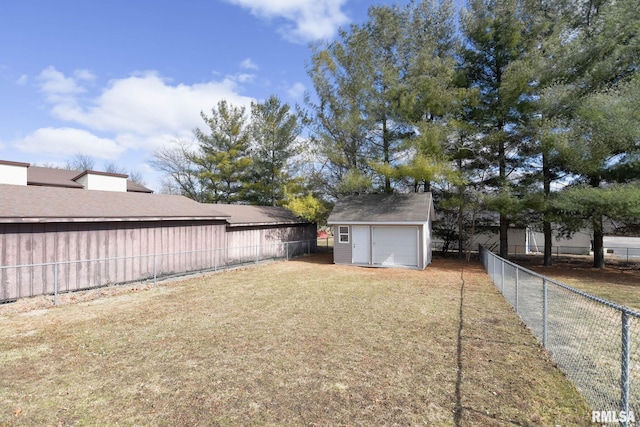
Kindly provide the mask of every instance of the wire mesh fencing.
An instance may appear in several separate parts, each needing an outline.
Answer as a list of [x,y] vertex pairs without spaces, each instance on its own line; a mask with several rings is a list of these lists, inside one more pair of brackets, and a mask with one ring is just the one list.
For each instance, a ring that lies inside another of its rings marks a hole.
[[480,257],[485,269],[506,300],[510,303],[526,325],[547,350],[552,358],[575,385],[594,410],[619,414],[632,412],[640,416],[640,313],[581,291],[516,265],[480,247]]
[[46,263],[0,266],[0,302],[14,301],[20,298],[43,295],[53,295],[56,305],[58,294],[120,284],[152,280],[155,285],[159,278],[225,269],[267,260],[284,259],[289,260],[295,257],[316,252],[317,248],[316,239],[284,242],[273,242],[268,244],[239,247],[216,248],[178,252],[169,252],[95,259],[60,261]]

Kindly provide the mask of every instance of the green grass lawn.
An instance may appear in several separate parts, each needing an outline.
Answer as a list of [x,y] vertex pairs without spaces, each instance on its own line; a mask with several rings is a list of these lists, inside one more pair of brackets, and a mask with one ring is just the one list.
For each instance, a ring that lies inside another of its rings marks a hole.
[[21,302],[0,307],[0,425],[443,425],[591,425],[591,411],[576,390],[550,360],[491,283],[479,264],[436,259],[425,271],[356,268],[330,264],[330,255],[322,254],[161,284],[156,287],[123,288],[121,293],[94,291],[95,299],[71,303],[67,294],[58,308],[26,310]]

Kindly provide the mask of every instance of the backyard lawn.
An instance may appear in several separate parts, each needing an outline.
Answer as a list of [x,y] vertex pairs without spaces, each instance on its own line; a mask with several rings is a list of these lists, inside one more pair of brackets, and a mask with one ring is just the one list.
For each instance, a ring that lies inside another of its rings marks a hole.
[[409,425],[463,426],[536,425],[591,425],[591,410],[534,339],[486,276],[479,263],[437,259],[426,270],[372,269],[332,265],[329,254],[321,254],[149,286],[124,286],[60,296],[63,304],[56,308],[38,307],[46,298],[0,305],[0,425],[172,425],[298,425],[302,426]]

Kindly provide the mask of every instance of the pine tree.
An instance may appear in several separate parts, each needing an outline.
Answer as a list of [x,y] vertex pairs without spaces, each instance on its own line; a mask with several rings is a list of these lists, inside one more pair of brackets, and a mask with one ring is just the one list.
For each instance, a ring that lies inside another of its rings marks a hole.
[[525,0],[470,0],[470,10],[463,15],[462,24],[465,40],[461,66],[465,72],[469,87],[479,89],[480,104],[473,108],[467,118],[475,127],[484,148],[476,154],[485,157],[491,174],[482,185],[492,192],[486,206],[499,213],[500,256],[508,257],[508,228],[514,217],[523,208],[519,203],[519,190],[515,181],[516,172],[520,167],[522,159],[520,152],[526,139],[533,110],[533,102],[530,70],[523,66],[524,60],[535,47],[537,27],[533,25],[532,12]]
[[[617,171],[631,171],[633,162],[637,157],[637,117],[638,105],[637,74],[640,51],[640,6],[636,0],[596,0],[576,3],[562,3],[560,8],[565,24],[562,31],[556,33],[546,58],[548,83],[542,93],[543,113],[547,120],[546,128],[552,148],[561,162],[568,181],[574,185],[588,185],[595,194],[614,183],[628,178],[627,174],[616,177]],[[582,218],[588,217],[593,233],[594,267],[604,267],[602,217],[585,203]],[[571,230],[576,219],[560,215],[558,221],[564,224],[564,231]],[[563,204],[561,200],[555,202],[556,207]]]
[[293,159],[299,153],[298,137],[300,136],[302,124],[300,114],[293,112],[288,104],[282,104],[278,97],[273,95],[264,102],[251,104],[251,154],[252,162],[247,192],[245,199],[256,205],[280,205],[286,201],[286,189],[295,181]]
[[194,132],[199,144],[200,151],[191,160],[197,165],[199,176],[203,183],[205,201],[215,203],[233,203],[244,200],[247,180],[247,172],[252,163],[248,150],[250,138],[246,122],[245,109],[229,105],[226,100],[222,100],[212,109],[211,116],[207,116],[203,111],[201,115],[208,127],[208,133],[197,128]]

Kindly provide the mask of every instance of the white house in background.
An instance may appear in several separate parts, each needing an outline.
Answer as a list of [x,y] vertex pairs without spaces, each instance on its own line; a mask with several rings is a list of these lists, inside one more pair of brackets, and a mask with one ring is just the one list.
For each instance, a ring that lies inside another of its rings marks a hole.
[[328,224],[333,227],[334,237],[334,263],[362,266],[383,267],[399,267],[423,269],[431,262],[431,223],[434,216],[433,202],[431,193],[410,193],[406,194],[372,194],[349,196],[338,200],[328,219]]

